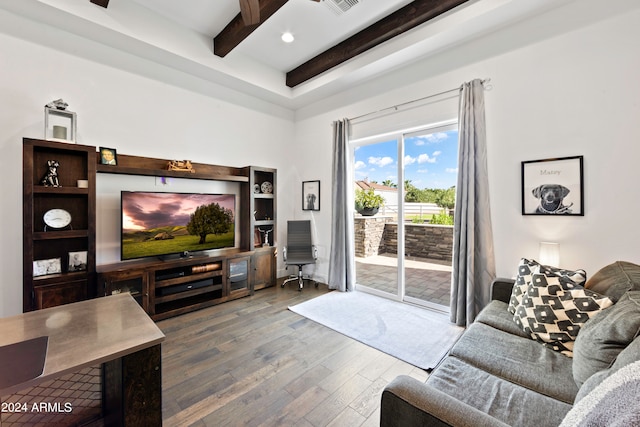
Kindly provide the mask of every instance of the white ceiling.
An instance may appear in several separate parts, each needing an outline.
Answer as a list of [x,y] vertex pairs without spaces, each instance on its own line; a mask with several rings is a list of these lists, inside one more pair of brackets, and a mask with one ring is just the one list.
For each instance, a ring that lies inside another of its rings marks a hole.
[[[426,58],[448,48],[460,45],[503,28],[517,24],[554,9],[560,10],[568,5],[586,10],[589,6],[612,3],[599,0],[471,0],[459,7],[398,37],[386,42],[343,64],[293,88],[285,86],[285,73],[332,46],[407,4],[411,0],[363,0],[339,17],[327,5],[308,0],[291,0],[259,27],[224,58],[213,55],[213,39],[240,10],[238,0],[111,0],[107,10],[84,0],[0,0],[0,8],[42,24],[46,24],[163,66],[186,73],[224,88],[237,91],[293,110],[333,95],[357,84]],[[288,46],[279,39],[284,30],[292,32],[297,39]],[[570,27],[573,23],[558,19],[556,26]],[[637,0],[611,0],[615,3],[629,3]],[[562,16],[573,16],[567,12]]]
[[[413,0],[362,0],[346,12],[338,15],[323,1],[319,3],[308,0],[290,0],[237,47],[229,55],[241,55],[251,58],[276,70],[285,73],[325,50],[411,2]],[[132,0],[137,3],[188,28],[212,38],[216,36],[240,11],[239,0],[146,0]],[[290,32],[297,38],[292,44],[282,42],[281,35],[285,32]]]

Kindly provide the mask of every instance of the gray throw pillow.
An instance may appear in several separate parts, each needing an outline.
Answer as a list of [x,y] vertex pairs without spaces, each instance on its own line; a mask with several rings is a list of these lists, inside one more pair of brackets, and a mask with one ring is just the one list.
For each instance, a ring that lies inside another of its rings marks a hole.
[[627,290],[640,290],[640,266],[629,262],[621,261],[617,261],[602,268],[589,279],[585,284],[585,288],[617,300],[621,298]]
[[575,341],[573,351],[573,374],[576,384],[580,387],[593,374],[609,367],[621,351],[629,345],[640,333],[640,291],[629,291],[615,304],[604,312],[586,322],[582,327]]

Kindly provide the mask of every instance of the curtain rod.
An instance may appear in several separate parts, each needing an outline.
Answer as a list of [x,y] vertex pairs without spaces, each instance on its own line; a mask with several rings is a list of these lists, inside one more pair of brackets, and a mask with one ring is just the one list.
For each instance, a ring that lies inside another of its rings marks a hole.
[[[442,95],[452,92],[461,90],[463,86],[462,84],[455,88],[447,90],[434,94],[402,103],[389,107],[374,111],[358,116],[347,119],[351,121],[359,119],[367,116],[376,114],[384,112],[390,110],[396,110],[401,107]],[[492,79],[489,78],[481,80],[482,84],[488,83]]]

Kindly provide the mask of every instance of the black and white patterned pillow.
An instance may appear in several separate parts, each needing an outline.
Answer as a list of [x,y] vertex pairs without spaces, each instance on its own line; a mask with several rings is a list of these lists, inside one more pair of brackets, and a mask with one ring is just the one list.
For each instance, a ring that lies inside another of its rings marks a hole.
[[544,266],[534,266],[531,270],[531,280],[520,304],[516,309],[513,319],[520,327],[534,339],[551,349],[560,352],[568,357],[572,357],[574,341],[584,323],[602,310],[614,304],[612,300],[608,298],[575,284],[572,280],[551,270]]
[[520,304],[524,296],[531,281],[532,275],[532,271],[534,267],[539,267],[544,269],[545,274],[552,274],[563,278],[570,281],[576,285],[583,286],[586,280],[586,272],[580,269],[575,271],[562,269],[550,266],[543,266],[536,261],[522,258],[518,266],[518,270],[508,306],[508,310],[511,314],[515,314],[517,308]]

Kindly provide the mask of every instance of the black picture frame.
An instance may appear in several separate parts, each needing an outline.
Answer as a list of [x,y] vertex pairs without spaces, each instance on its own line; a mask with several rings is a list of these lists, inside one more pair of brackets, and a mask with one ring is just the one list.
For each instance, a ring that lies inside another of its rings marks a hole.
[[117,153],[116,149],[112,148],[104,147],[99,147],[100,157],[100,163],[103,165],[117,165]]
[[302,211],[320,211],[320,180],[315,180],[313,181],[304,181],[302,184]]
[[522,190],[522,215],[547,215],[584,216],[584,190],[583,165],[584,161],[583,156],[574,156],[572,157],[553,158],[539,160],[523,161],[521,166]]

